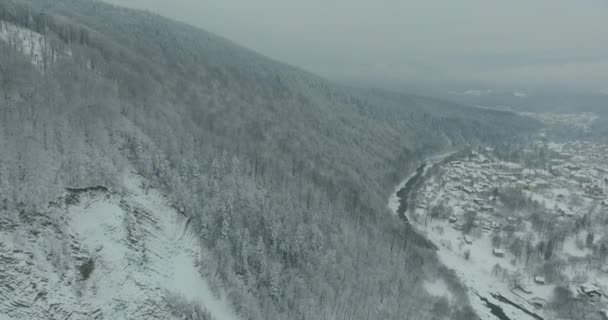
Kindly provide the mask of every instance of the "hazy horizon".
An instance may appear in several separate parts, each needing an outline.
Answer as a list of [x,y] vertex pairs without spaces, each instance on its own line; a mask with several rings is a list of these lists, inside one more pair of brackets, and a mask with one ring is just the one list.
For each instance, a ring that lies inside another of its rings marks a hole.
[[581,2],[539,0],[535,1],[516,0],[507,2],[469,0],[448,3],[428,2],[419,0],[397,1],[385,1],[382,5],[362,0],[339,0],[328,3],[318,0],[296,3],[274,0],[261,0],[254,3],[235,0],[177,0],[170,2],[155,0],[106,0],[115,4],[149,10],[196,26],[218,34],[270,57],[311,71],[337,81],[391,84],[417,83],[423,85],[487,84],[524,89],[531,86],[558,86],[608,92],[608,37],[605,32],[608,28],[608,2],[598,0]]

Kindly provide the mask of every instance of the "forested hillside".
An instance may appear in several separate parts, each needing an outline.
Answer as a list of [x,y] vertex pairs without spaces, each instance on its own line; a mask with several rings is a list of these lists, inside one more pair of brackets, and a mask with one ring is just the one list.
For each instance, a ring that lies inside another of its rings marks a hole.
[[[441,272],[433,252],[417,245],[413,232],[386,209],[386,198],[396,183],[425,155],[458,146],[514,139],[530,132],[536,123],[511,113],[470,108],[421,97],[342,87],[298,69],[275,62],[207,32],[148,13],[85,0],[5,0],[0,3],[0,61],[1,80],[0,119],[0,170],[1,218],[11,223],[0,231],[8,234],[27,215],[49,211],[49,204],[65,193],[65,188],[103,186],[120,193],[125,172],[134,171],[160,190],[180,213],[188,217],[202,247],[210,252],[210,259],[199,268],[215,288],[222,288],[242,319],[432,319],[471,319],[462,298],[450,302],[429,296],[422,288],[422,281]],[[78,266],[69,266],[57,273],[76,272]],[[453,283],[454,292],[461,290]]]

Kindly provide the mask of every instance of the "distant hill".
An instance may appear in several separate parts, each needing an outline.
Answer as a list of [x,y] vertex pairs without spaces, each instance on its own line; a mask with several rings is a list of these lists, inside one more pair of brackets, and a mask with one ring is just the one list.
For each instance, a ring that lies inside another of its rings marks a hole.
[[[533,132],[537,123],[509,112],[471,108],[429,98],[341,86],[296,68],[277,62],[207,32],[145,12],[121,8],[95,1],[75,0],[7,0],[0,3],[0,63],[1,75],[0,124],[0,186],[3,215],[11,228],[2,229],[4,239],[12,239],[19,225],[26,223],[21,217],[49,212],[50,205],[65,195],[65,187],[73,190],[101,186],[127,196],[123,176],[132,171],[168,199],[176,213],[187,219],[208,259],[199,265],[209,282],[226,293],[235,313],[245,319],[304,319],[341,318],[400,319],[406,313],[419,320],[432,313],[436,298],[418,295],[422,279],[441,271],[432,252],[415,245],[414,232],[386,212],[386,198],[396,183],[424,156],[450,148],[515,139]],[[0,308],[41,308],[31,318],[52,318],[53,311],[33,300]],[[455,317],[463,314],[464,300],[445,311]],[[64,265],[48,274],[77,272],[77,265]],[[18,251],[33,247],[31,243],[10,242]],[[33,261],[47,258],[44,252],[31,252]],[[60,299],[54,302],[64,309],[78,304],[66,304]],[[54,215],[53,223],[62,228],[62,218]],[[84,279],[65,285],[74,290]],[[148,318],[163,318],[152,310]],[[93,257],[95,248],[82,248]],[[52,301],[53,292],[43,294]]]

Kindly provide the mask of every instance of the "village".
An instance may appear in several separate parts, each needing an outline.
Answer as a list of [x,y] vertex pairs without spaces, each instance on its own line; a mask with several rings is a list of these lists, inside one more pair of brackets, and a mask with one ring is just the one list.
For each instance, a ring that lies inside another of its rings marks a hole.
[[409,220],[439,247],[439,256],[448,267],[454,270],[475,295],[497,295],[514,306],[509,319],[524,319],[532,314],[540,319],[583,319],[608,319],[608,268],[605,263],[608,256],[608,146],[582,142],[553,143],[541,138],[522,148],[521,154],[507,161],[498,150],[489,147],[470,149],[425,169],[423,181],[410,196]]

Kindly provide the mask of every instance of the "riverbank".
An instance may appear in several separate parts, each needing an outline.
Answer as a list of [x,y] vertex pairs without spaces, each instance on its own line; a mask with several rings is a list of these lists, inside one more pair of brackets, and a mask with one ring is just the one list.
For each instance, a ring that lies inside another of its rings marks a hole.
[[417,223],[416,217],[417,211],[425,209],[417,209],[416,199],[416,191],[432,173],[432,169],[454,160],[459,156],[458,150],[430,157],[417,166],[415,171],[408,176],[396,189],[389,199],[389,207],[393,213],[402,218],[436,250],[440,263],[453,270],[459,281],[467,290],[467,295],[474,310],[481,320],[525,320],[530,319],[543,320],[543,317],[528,309],[524,302],[519,301],[516,296],[512,294],[507,284],[497,280],[488,269],[488,261],[470,261],[457,252],[449,245],[442,242],[440,234],[446,233],[458,233],[447,222],[444,226],[441,222],[426,221]]

